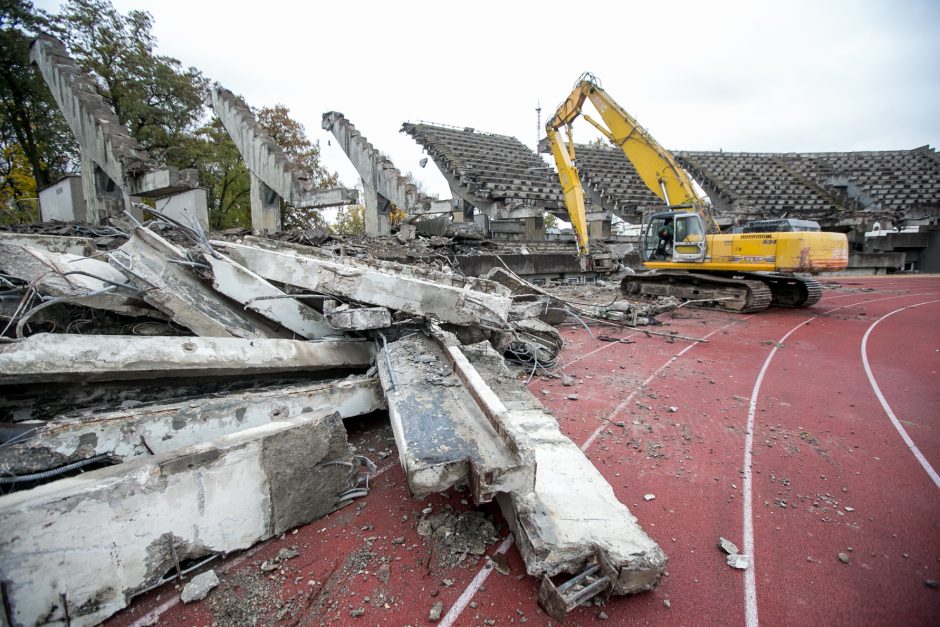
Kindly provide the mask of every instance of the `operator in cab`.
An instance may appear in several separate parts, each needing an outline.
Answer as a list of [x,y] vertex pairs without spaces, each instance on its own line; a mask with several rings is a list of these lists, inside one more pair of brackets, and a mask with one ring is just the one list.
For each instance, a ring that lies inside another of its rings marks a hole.
[[674,238],[674,225],[672,219],[668,219],[658,231],[659,241],[655,254],[655,256],[660,256],[664,259],[668,259]]

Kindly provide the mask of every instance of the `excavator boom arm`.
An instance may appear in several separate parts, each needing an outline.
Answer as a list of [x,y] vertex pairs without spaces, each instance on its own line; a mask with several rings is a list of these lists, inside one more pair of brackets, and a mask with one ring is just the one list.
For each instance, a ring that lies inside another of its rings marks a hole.
[[600,115],[603,125],[584,114],[586,119],[601,131],[611,143],[621,148],[649,189],[671,208],[700,213],[706,221],[711,232],[720,232],[719,227],[703,201],[696,192],[690,178],[667,151],[599,86],[593,76],[586,74],[581,77],[569,96],[558,108],[546,125],[549,145],[555,160],[564,193],[566,205],[578,238],[579,250],[582,254],[588,252],[583,191],[574,161],[574,144],[563,145],[559,130],[562,126],[569,127],[582,112],[584,101],[589,100]]

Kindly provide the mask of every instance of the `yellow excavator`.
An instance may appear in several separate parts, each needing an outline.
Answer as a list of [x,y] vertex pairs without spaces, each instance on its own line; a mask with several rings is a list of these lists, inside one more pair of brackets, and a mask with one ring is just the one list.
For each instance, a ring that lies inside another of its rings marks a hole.
[[[595,77],[588,73],[581,76],[570,94],[546,125],[547,141],[557,167],[567,210],[577,237],[579,255],[587,256],[590,252],[584,196],[575,158],[572,124],[580,115],[598,129],[614,146],[620,147],[646,185],[665,203],[669,210],[655,213],[645,220],[640,235],[640,251],[649,272],[626,276],[620,285],[624,295],[674,296],[741,313],[754,313],[773,305],[805,308],[818,302],[823,289],[815,279],[794,274],[846,269],[848,261],[848,241],[843,233],[822,232],[816,222],[801,220],[763,220],[745,224],[740,233],[722,233],[706,202],[697,193],[689,177],[668,152],[602,89]],[[599,122],[581,112],[585,101],[590,100],[604,123]],[[567,138],[562,137],[561,128],[565,127]]]

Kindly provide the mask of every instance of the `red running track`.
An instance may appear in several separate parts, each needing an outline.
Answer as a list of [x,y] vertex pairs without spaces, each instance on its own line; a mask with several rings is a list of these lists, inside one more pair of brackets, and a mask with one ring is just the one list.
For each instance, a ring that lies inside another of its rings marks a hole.
[[[940,301],[940,278],[934,277],[843,278],[813,309],[772,310],[753,316],[681,310],[665,329],[709,340],[707,344],[667,343],[662,337],[635,335],[633,345],[592,340],[582,328],[566,328],[560,364],[579,381],[571,388],[554,379],[534,379],[529,386],[610,481],[619,497],[670,556],[667,573],[657,590],[573,611],[567,624],[593,624],[604,612],[612,624],[711,625],[770,624],[940,624],[940,591],[926,583],[940,580],[940,489],[927,470],[940,468]],[[350,439],[364,450],[391,448],[370,495],[358,503],[216,566],[223,584],[203,602],[182,606],[173,587],[152,593],[112,620],[111,624],[234,624],[250,620],[273,624],[428,624],[428,609],[443,602],[446,625],[549,623],[536,604],[537,580],[526,576],[517,550],[507,541],[489,548],[506,552],[510,575],[499,574],[477,559],[456,567],[441,567],[414,528],[425,507],[468,509],[456,492],[417,501],[409,496],[387,424],[377,419],[352,424]],[[716,544],[720,535],[753,550],[748,571],[729,568]],[[861,344],[867,333],[866,352],[872,377],[901,427],[928,465],[925,469],[888,415],[864,367]],[[301,555],[262,577],[258,565],[286,546],[297,546]],[[244,614],[217,603],[223,594],[242,602]]]

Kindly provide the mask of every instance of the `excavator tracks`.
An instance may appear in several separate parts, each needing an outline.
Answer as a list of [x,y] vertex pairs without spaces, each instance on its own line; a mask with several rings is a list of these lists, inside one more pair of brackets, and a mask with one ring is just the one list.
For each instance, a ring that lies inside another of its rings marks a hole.
[[765,310],[771,305],[797,308],[808,307],[817,303],[822,295],[822,285],[813,278],[778,274],[736,273],[732,275],[702,274],[686,272],[660,271],[627,276],[621,281],[621,290],[624,296],[671,296],[691,301],[698,301],[698,306],[717,308],[738,313],[754,313]]
[[621,283],[621,290],[624,296],[671,296],[692,301],[699,301],[700,306],[708,306],[738,313],[754,313],[765,310],[772,302],[773,297],[771,288],[762,281],[749,278],[737,279],[723,276],[682,272],[659,271],[659,272],[630,275],[624,278]]
[[741,273],[746,279],[762,281],[771,289],[773,299],[771,304],[775,306],[798,308],[809,307],[817,303],[822,295],[822,285],[813,278],[788,275],[773,274]]

